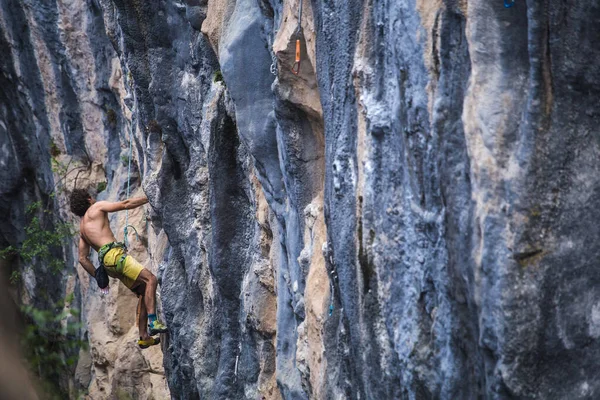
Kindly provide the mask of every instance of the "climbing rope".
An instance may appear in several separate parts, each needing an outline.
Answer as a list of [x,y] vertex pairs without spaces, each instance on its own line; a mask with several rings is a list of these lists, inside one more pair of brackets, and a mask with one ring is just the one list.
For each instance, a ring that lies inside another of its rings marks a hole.
[[302,18],[302,14],[303,0],[300,0],[299,7],[298,21],[298,25],[296,31],[296,45],[295,62],[292,68],[292,72],[296,75],[298,75],[300,71],[301,57],[301,41],[300,41],[302,29],[302,24],[301,26]]
[[236,356],[236,359],[234,371],[236,377],[237,377],[238,371],[238,364],[240,353],[241,355],[242,345],[240,341],[238,344],[238,352]]
[[[130,125],[129,130],[129,153],[127,181],[127,193],[126,198],[129,199],[130,195],[130,187],[131,173],[132,151],[132,129]],[[139,235],[135,227],[128,224],[128,209],[126,209],[126,218],[124,230],[124,241],[125,247],[128,247],[128,227],[131,227],[134,231],[138,240],[139,240]]]
[[335,291],[334,286],[332,281],[330,284],[330,303],[328,311],[328,315],[331,316],[332,316],[334,309],[334,301]]
[[515,0],[504,0],[504,7],[506,8],[510,8],[514,6]]

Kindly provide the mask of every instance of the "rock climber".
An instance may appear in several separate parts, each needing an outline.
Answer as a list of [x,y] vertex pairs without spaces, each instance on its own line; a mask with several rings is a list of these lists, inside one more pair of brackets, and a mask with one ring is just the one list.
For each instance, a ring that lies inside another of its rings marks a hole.
[[89,259],[90,246],[98,252],[99,263],[103,266],[109,276],[117,278],[128,288],[138,296],[139,332],[140,338],[138,342],[139,347],[143,349],[160,343],[160,338],[153,338],[154,335],[167,332],[167,327],[157,319],[156,310],[156,291],[158,282],[156,276],[138,262],[131,256],[127,254],[127,249],[123,242],[117,242],[111,229],[108,217],[108,213],[137,208],[149,202],[147,197],[132,198],[119,202],[97,201],[84,189],[74,189],[70,196],[70,208],[73,213],[81,218],[80,227],[79,254],[79,262],[82,266],[91,276],[96,277],[97,270]]

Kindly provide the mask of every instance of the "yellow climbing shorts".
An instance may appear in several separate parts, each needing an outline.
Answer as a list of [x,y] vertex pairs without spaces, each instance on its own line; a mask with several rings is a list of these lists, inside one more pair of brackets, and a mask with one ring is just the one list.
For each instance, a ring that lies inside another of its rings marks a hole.
[[119,280],[127,287],[131,289],[139,275],[144,268],[144,267],[131,256],[127,255],[122,266],[122,271],[121,266],[117,266],[119,260],[125,252],[122,248],[114,248],[108,251],[104,257],[104,265],[108,275]]

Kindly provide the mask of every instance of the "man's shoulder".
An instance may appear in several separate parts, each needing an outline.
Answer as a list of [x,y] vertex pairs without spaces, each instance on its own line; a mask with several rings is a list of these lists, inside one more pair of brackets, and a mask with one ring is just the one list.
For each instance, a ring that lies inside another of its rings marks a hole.
[[115,202],[109,201],[99,201],[95,203],[89,208],[95,207],[94,208],[94,212],[98,212],[109,213],[126,209],[125,205],[124,207],[125,202],[118,202],[120,201]]
[[88,217],[93,218],[99,215],[107,213],[101,208],[104,206],[108,204],[110,204],[110,202],[106,201],[98,201],[90,206],[87,211],[85,216],[90,216]]

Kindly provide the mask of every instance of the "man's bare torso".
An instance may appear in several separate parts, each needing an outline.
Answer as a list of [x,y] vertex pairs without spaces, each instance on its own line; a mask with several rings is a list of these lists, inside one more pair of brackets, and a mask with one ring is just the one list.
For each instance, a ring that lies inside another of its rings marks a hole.
[[80,232],[81,236],[85,241],[87,243],[97,251],[101,247],[106,244],[116,241],[116,240],[110,226],[108,218],[108,213],[100,210],[97,204],[93,204],[87,211],[80,223]]

